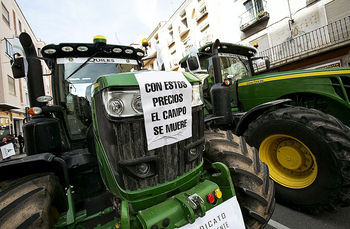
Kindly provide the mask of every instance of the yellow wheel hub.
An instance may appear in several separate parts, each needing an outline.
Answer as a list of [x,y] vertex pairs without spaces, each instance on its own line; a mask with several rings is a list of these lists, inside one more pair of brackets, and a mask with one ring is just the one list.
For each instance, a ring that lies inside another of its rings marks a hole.
[[283,186],[295,189],[299,189],[307,187],[314,182],[317,176],[317,164],[314,156],[307,146],[297,139],[287,135],[278,134],[270,136],[264,140],[260,146],[259,151],[260,159],[268,165],[270,176],[273,180]]

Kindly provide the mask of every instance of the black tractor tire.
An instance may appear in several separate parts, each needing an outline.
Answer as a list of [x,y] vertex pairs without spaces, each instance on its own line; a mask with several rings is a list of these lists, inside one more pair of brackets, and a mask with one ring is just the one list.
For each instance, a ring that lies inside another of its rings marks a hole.
[[275,205],[274,189],[273,181],[269,178],[268,169],[265,163],[262,163],[259,158],[257,150],[251,147],[245,142],[244,138],[233,135],[231,131],[207,130],[205,133],[205,150],[203,156],[207,164],[215,162],[222,162],[229,168],[235,191],[241,210],[246,227],[253,229],[262,228],[267,224],[273,213]]
[[35,229],[40,228],[51,228],[58,220],[59,216],[59,212],[66,211],[66,203],[63,190],[56,176],[51,173],[44,173],[40,174],[36,174],[27,176],[12,180],[8,180],[0,183],[0,228],[9,229],[15,228],[20,229],[31,228]]
[[337,118],[317,110],[303,107],[286,107],[262,115],[250,124],[247,131],[244,134],[247,143],[259,149],[259,153],[260,159],[268,165],[271,178],[275,181],[276,196],[276,200],[297,210],[315,213],[325,210],[332,212],[336,211],[336,206],[350,206],[350,132],[348,127],[340,122]]

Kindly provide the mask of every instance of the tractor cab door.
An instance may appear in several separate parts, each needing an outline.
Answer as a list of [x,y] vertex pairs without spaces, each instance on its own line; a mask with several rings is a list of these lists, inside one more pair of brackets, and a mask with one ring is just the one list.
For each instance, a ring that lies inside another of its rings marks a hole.
[[[136,60],[130,60],[126,63],[125,59],[97,57],[86,63],[87,58],[58,58],[55,70],[54,88],[55,92],[55,103],[61,105],[65,108],[63,114],[64,125],[70,142],[77,142],[85,140],[88,129],[92,123],[92,118],[91,107],[93,86],[99,76],[114,73],[128,72],[138,67]],[[80,68],[84,62],[84,67]]]
[[[252,76],[251,68],[249,66],[249,61],[248,57],[236,54],[224,53],[219,53],[220,65],[222,76],[223,83],[227,79],[231,79],[232,83],[229,87],[229,91],[231,102],[231,109],[235,111],[238,107],[238,84],[239,80]],[[195,73],[202,81],[203,95],[207,109],[208,109],[208,101],[211,102],[210,95],[210,91],[211,87],[215,84],[214,79],[214,70],[212,58],[211,56],[205,56],[200,59],[200,67],[202,71]],[[212,105],[209,103],[210,107]]]

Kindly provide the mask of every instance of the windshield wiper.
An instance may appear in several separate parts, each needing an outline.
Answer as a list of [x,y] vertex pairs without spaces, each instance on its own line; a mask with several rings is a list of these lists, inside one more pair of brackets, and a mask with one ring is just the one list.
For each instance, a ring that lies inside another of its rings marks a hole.
[[246,65],[241,58],[237,55],[236,57],[241,61],[241,64],[242,62],[247,72],[249,73],[249,71]]
[[72,73],[65,79],[68,79],[84,67],[85,67],[90,60],[99,53],[102,51],[98,51],[91,56],[83,63]]

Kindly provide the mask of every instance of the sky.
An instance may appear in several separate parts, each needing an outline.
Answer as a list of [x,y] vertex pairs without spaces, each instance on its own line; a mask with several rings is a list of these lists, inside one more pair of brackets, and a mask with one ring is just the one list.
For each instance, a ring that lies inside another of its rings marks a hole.
[[149,36],[156,27],[160,21],[167,21],[185,0],[58,0],[16,0],[20,8],[36,37],[40,39],[48,44],[53,43],[73,42],[92,43],[93,37],[97,35],[102,35],[106,37],[109,44],[117,44],[128,45],[134,42],[140,34]]

